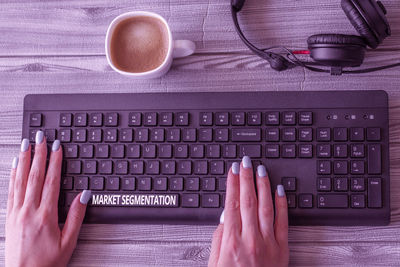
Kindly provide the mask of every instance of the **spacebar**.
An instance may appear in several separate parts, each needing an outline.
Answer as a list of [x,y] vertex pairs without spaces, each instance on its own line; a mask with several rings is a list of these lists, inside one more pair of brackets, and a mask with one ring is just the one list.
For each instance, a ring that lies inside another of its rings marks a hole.
[[322,194],[318,195],[318,207],[321,208],[347,208],[348,206],[348,196],[345,194]]
[[92,192],[92,197],[89,203],[90,206],[97,206],[110,207],[114,206],[123,207],[177,207],[179,206],[179,194],[163,194],[139,193],[141,194],[133,193],[107,192]]

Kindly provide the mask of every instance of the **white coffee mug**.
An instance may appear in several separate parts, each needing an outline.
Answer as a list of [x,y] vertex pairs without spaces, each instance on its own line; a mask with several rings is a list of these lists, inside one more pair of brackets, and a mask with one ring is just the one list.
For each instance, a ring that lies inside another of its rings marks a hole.
[[[121,74],[137,78],[154,78],[159,77],[165,74],[171,67],[173,58],[185,57],[190,55],[194,53],[195,49],[195,45],[192,41],[188,40],[173,40],[170,28],[168,24],[165,19],[161,16],[155,13],[146,11],[133,11],[131,12],[123,13],[115,18],[111,23],[108,28],[106,36],[105,45],[106,54],[107,60],[112,69]],[[128,72],[120,69],[116,67],[111,58],[111,41],[113,33],[116,27],[120,22],[133,17],[139,17],[137,16],[144,17],[142,16],[148,17],[155,18],[161,21],[165,26],[167,30],[168,36],[168,47],[167,54],[163,62],[159,66],[154,69],[144,72]]]

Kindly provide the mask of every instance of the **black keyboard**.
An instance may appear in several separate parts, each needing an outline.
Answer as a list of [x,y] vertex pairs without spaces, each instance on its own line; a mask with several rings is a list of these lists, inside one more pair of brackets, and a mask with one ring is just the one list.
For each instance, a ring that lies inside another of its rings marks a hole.
[[43,130],[49,143],[58,138],[62,143],[64,154],[59,210],[60,223],[64,221],[69,207],[74,197],[83,189],[91,189],[93,194],[85,220],[90,223],[158,223],[181,224],[216,224],[224,206],[227,173],[232,163],[247,155],[253,160],[253,167],[263,163],[269,172],[273,191],[279,183],[284,185],[288,200],[290,225],[384,225],[390,222],[389,140],[388,123],[388,99],[385,91],[351,91],[341,92],[327,91],[323,92],[260,92],[111,94],[31,95],[25,96],[22,138],[29,138],[33,144],[36,131]]

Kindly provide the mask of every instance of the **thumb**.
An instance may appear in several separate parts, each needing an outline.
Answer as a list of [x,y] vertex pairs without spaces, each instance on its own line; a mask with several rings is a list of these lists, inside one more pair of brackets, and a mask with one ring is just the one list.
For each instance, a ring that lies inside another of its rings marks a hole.
[[87,204],[91,197],[91,190],[84,190],[82,193],[76,196],[69,210],[65,224],[62,231],[62,246],[69,248],[72,250],[75,248],[81,226],[85,215]]

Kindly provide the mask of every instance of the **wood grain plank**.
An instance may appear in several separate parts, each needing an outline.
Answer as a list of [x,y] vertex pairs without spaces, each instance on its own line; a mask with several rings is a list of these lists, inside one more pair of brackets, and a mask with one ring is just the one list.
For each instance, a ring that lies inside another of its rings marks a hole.
[[[155,0],[123,1],[114,2],[105,0],[89,1],[36,1],[19,0],[15,1],[3,1],[0,10],[0,26],[2,34],[2,44],[0,48],[0,55],[4,56],[13,55],[93,55],[104,54],[104,38],[107,27],[114,17],[124,12],[135,10],[148,10],[157,12],[164,16],[169,22],[176,38],[190,39],[195,41],[199,52],[247,50],[236,34],[231,18],[229,1],[212,0],[208,1],[185,0],[167,0],[159,1]],[[249,39],[262,46],[275,45],[284,45],[295,48],[305,48],[307,36],[318,33],[344,33],[357,34],[340,8],[340,1],[297,0],[271,0],[267,1],[247,0],[240,18]],[[389,11],[388,18],[392,25],[393,36],[385,41],[384,48],[392,48],[399,49],[400,31],[400,7],[396,0],[385,0],[384,3]]]

